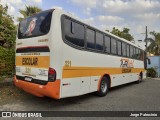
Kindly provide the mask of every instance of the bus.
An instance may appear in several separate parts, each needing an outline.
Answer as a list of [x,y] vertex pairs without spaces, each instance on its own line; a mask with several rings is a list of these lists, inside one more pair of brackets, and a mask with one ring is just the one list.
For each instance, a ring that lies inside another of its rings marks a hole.
[[56,9],[51,9],[49,10],[43,11],[26,18],[22,21],[19,24],[16,41],[16,56],[15,60],[16,72],[14,79],[14,84],[19,88],[29,93],[39,97],[43,97],[45,96],[50,97],[54,99],[58,99],[82,95],[89,93],[95,92],[100,96],[105,96],[110,88],[120,85],[136,81],[139,82],[146,77],[146,71],[145,69],[147,65],[146,59],[146,55],[145,51],[136,45],[131,42],[124,39],[116,36],[106,31],[103,31],[80,20],[69,13],[62,10]]

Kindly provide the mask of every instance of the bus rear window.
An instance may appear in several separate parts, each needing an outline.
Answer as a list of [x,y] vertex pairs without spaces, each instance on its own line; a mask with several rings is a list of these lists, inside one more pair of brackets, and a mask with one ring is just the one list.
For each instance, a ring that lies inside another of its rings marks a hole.
[[46,10],[48,11],[44,11],[39,13],[27,18],[20,22],[18,32],[18,38],[20,39],[34,37],[44,35],[48,33],[50,29],[51,22],[52,12],[54,10]]

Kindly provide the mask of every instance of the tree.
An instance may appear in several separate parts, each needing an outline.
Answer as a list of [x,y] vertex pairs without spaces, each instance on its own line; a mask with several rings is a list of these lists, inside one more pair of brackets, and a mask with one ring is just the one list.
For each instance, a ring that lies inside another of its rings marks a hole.
[[111,32],[113,34],[120,37],[125,39],[129,41],[133,40],[133,36],[129,33],[130,29],[128,28],[123,28],[123,30],[121,31],[118,29],[114,27],[113,28]]
[[149,33],[155,37],[155,41],[152,41],[150,45],[148,47],[148,51],[153,54],[156,55],[160,55],[160,33],[158,33],[154,31],[153,31]]
[[24,10],[20,9],[19,11],[23,16],[23,18],[21,17],[18,18],[18,21],[21,21],[25,18],[29,16],[33,16],[32,15],[41,11],[42,11],[42,9],[36,6],[26,6]]
[[4,47],[9,48],[13,46],[14,46],[15,41],[16,37],[16,26],[14,24],[13,18],[7,13],[8,7],[8,6],[3,7],[0,3],[0,46]]
[[16,37],[16,26],[14,24],[13,18],[7,13],[8,7],[9,6],[5,6],[5,7],[0,4],[0,76],[3,75],[9,74],[13,73],[14,69],[15,59],[15,49],[14,49]]

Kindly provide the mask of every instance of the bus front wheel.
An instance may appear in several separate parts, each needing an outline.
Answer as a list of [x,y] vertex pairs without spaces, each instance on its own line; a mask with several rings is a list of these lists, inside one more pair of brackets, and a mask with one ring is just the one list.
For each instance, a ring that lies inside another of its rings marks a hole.
[[142,71],[139,75],[139,78],[137,82],[139,85],[140,81],[141,83],[143,79],[143,74]]
[[100,87],[98,92],[97,90],[97,95],[101,97],[105,96],[107,93],[109,89],[109,79],[108,81],[107,77],[106,77],[102,78],[102,79],[100,83]]

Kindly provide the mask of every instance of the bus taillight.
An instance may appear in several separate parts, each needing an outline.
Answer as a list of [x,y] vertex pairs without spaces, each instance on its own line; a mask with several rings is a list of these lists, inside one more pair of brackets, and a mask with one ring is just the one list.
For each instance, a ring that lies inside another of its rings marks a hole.
[[48,81],[51,82],[55,81],[56,79],[56,73],[55,69],[51,68],[49,68],[48,75]]

